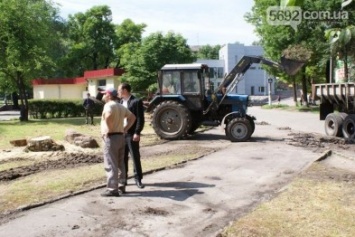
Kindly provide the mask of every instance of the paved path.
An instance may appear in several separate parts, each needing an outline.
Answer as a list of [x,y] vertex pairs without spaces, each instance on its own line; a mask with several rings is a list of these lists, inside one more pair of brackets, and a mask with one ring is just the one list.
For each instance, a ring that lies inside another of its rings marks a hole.
[[20,111],[0,111],[0,121],[7,121],[13,119],[19,119],[20,115]]
[[[232,221],[249,212],[259,203],[270,199],[301,171],[313,163],[321,154],[300,148],[287,145],[283,140],[290,131],[280,129],[272,123],[275,113],[263,117],[261,120],[270,121],[270,126],[258,125],[250,142],[224,144],[225,148],[215,153],[172,169],[164,170],[145,176],[146,189],[140,190],[131,185],[127,187],[128,191],[127,195],[117,198],[104,198],[99,195],[102,189],[92,191],[20,213],[8,222],[0,225],[0,236],[22,237],[41,236],[167,236],[179,237],[192,236],[215,236]],[[222,128],[216,128],[207,132],[225,136]],[[282,120],[282,113],[277,113],[277,118]],[[263,114],[255,108],[253,112]],[[178,141],[183,143],[188,141]]]
[[319,114],[310,112],[296,112],[288,111],[273,109],[274,110],[262,109],[257,106],[253,107],[248,107],[248,114],[256,117],[256,122],[266,122],[273,125],[280,127],[287,127],[292,128],[292,130],[305,132],[310,133],[316,133],[320,134],[325,135],[324,125],[324,121],[319,120]]

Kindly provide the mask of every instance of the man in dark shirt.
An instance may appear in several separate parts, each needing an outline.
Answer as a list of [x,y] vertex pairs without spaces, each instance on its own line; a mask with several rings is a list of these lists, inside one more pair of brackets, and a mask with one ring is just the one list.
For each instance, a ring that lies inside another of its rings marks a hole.
[[127,175],[128,173],[128,157],[129,153],[133,161],[133,165],[134,171],[135,182],[138,188],[145,188],[141,181],[143,177],[142,168],[140,158],[140,149],[139,145],[141,132],[143,129],[145,120],[144,119],[144,112],[143,103],[141,99],[137,98],[131,94],[131,86],[127,83],[122,83],[118,88],[119,97],[121,98],[121,104],[127,108],[136,116],[136,120],[132,127],[128,131],[125,136],[126,145],[125,150],[125,164]]
[[90,93],[87,93],[87,98],[84,100],[83,105],[84,109],[85,107],[86,117],[86,124],[90,123],[89,122],[89,117],[91,120],[91,125],[94,125],[93,118],[93,111],[95,103],[94,102],[90,97]]

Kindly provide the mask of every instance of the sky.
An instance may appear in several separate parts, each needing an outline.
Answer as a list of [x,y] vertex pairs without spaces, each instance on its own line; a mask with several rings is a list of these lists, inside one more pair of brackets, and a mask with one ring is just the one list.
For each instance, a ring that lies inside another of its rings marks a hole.
[[94,6],[103,5],[109,6],[112,12],[113,19],[113,23],[118,24],[129,18],[136,24],[144,23],[147,25],[143,37],[159,31],[165,34],[170,31],[180,34],[185,38],[190,46],[197,45],[221,45],[237,42],[250,45],[259,39],[254,32],[254,26],[247,23],[244,19],[245,12],[250,12],[254,1],[252,0],[52,0],[57,3],[60,10],[60,15],[64,18],[79,12],[85,13],[86,11]]

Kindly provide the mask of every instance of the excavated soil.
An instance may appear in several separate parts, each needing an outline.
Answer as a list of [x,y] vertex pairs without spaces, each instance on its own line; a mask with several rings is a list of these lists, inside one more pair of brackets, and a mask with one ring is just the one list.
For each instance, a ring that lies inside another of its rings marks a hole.
[[[72,168],[94,164],[103,162],[103,156],[101,151],[90,149],[82,149],[66,144],[66,151],[46,152],[32,152],[28,153],[19,151],[19,149],[14,149],[14,151],[8,150],[0,152],[0,165],[17,161],[33,161],[32,164],[0,171],[0,182],[4,182],[9,181],[37,173],[50,170]],[[156,145],[141,148],[142,159],[156,158],[162,156],[167,156],[196,154],[198,156],[202,156],[216,151],[222,148],[221,144],[227,144],[229,141],[220,139],[218,142],[210,142],[217,137],[195,136],[183,143],[176,143],[169,141],[158,141]],[[310,133],[296,133],[290,132],[284,141],[289,145],[320,151],[332,150],[333,153],[340,153],[345,157],[353,159],[355,152],[355,144],[347,141],[341,138],[320,136]],[[289,128],[278,128],[281,130],[289,130]],[[263,126],[268,124],[259,124]]]

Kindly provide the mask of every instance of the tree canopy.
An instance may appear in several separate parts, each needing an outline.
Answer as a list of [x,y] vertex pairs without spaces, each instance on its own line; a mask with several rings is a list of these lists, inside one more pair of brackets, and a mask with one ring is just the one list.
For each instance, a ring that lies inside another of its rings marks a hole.
[[[47,67],[53,67],[55,63],[53,59],[47,53],[51,51],[51,44],[54,40],[55,33],[53,31],[54,20],[57,16],[57,10],[43,0],[1,0],[0,5],[0,70],[2,78],[7,83],[12,86],[16,86],[22,99],[22,105],[27,112],[27,105],[26,88],[29,84],[30,80],[42,74],[43,70]],[[26,112],[22,120],[28,120],[28,116]]]
[[[295,58],[299,60],[307,60],[306,66],[299,76],[291,78],[268,69],[270,73],[274,74],[295,85],[297,80],[301,80],[303,93],[305,96],[308,90],[307,87],[311,82],[324,82],[326,78],[327,62],[329,62],[329,55],[330,43],[324,35],[325,31],[338,25],[347,24],[347,20],[339,19],[334,19],[326,21],[319,19],[304,19],[301,14],[301,21],[297,26],[297,32],[289,25],[275,25],[269,24],[268,19],[267,11],[270,6],[278,6],[279,1],[275,0],[263,0],[259,1],[255,1],[251,12],[247,13],[245,17],[248,22],[255,25],[257,34],[260,36],[260,42],[264,50],[267,57],[277,60],[285,53],[288,57]],[[316,1],[306,0],[302,1],[292,0],[285,0],[281,2],[279,13],[281,14],[283,7],[298,6],[302,7],[302,11],[325,11],[334,12],[340,10],[341,1]],[[299,58],[300,55],[308,55],[307,58]],[[310,53],[304,54],[298,54],[307,50]]]

